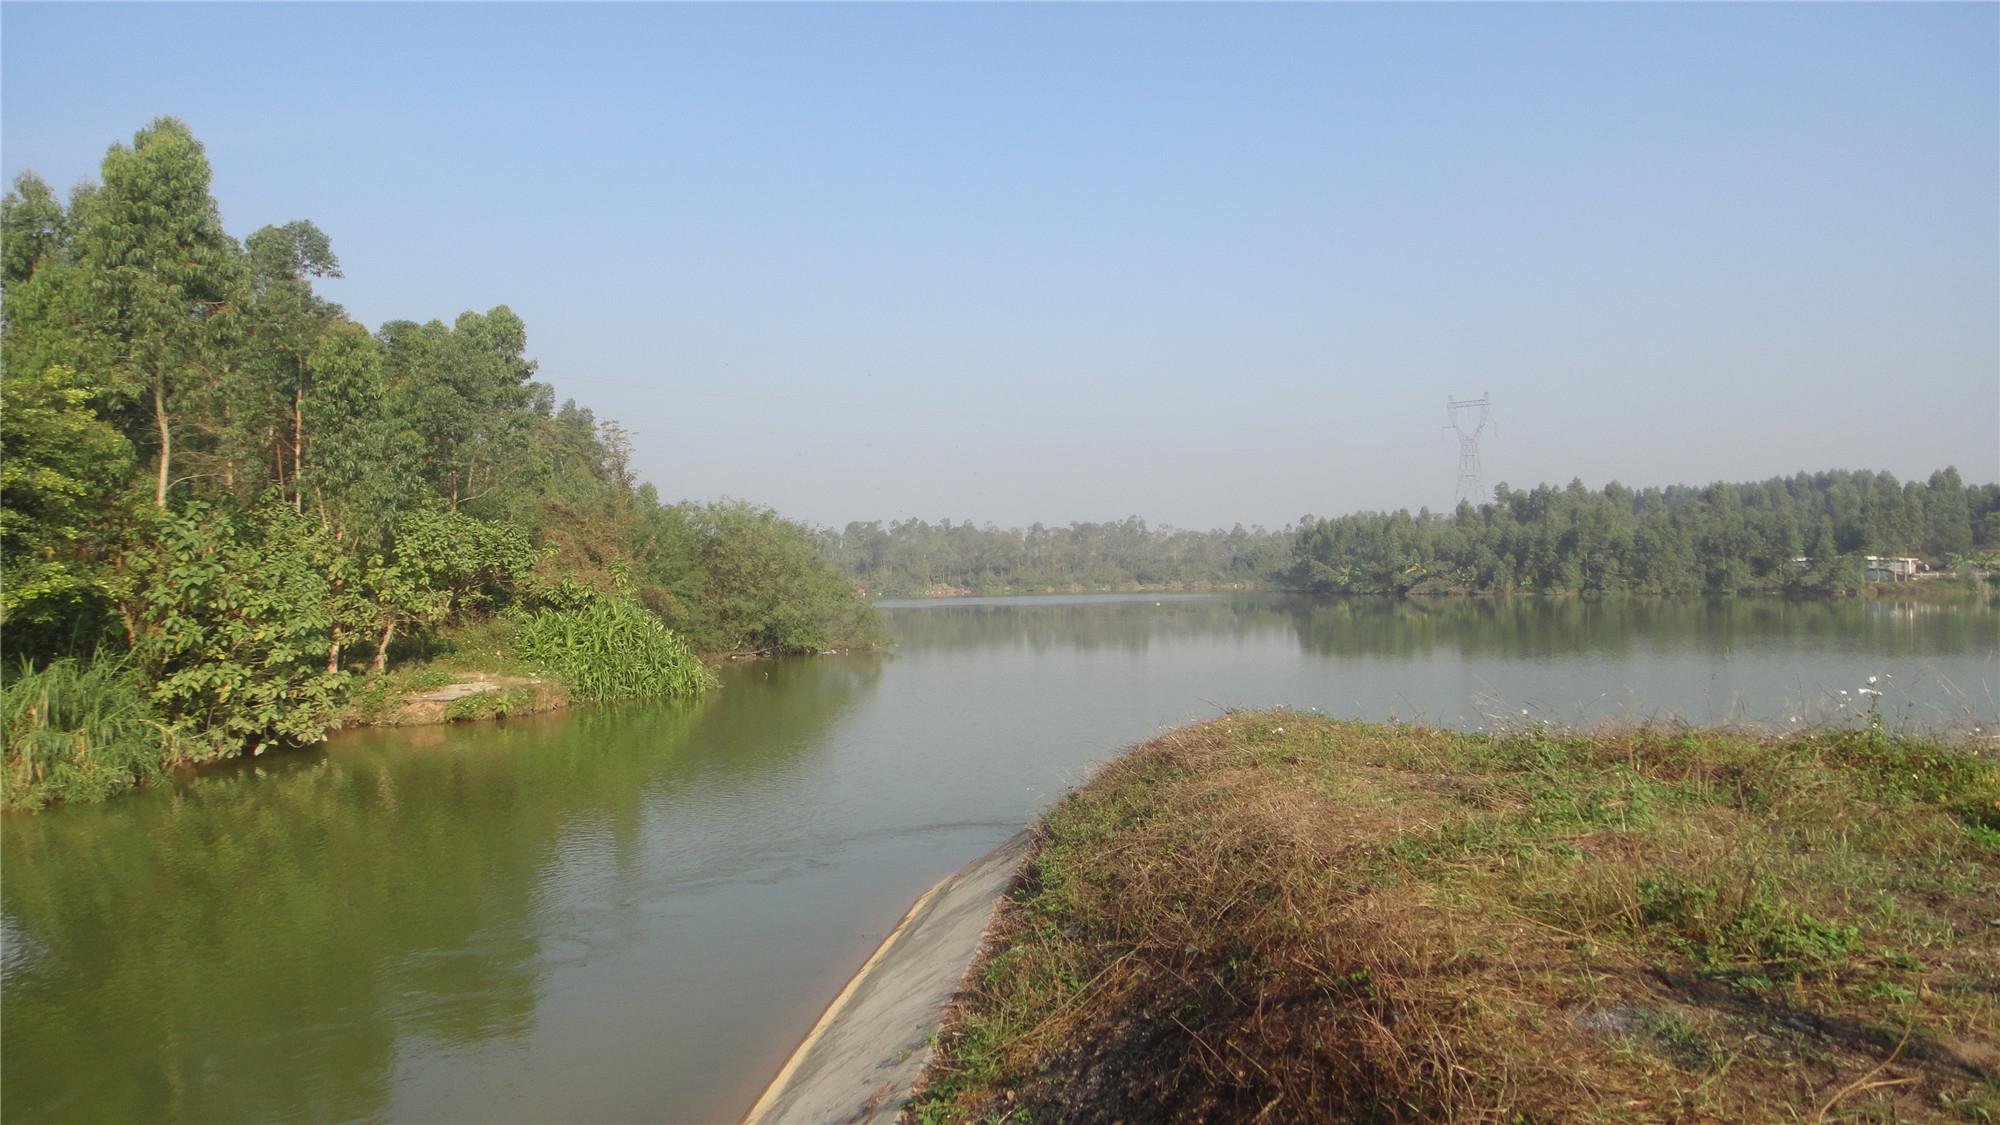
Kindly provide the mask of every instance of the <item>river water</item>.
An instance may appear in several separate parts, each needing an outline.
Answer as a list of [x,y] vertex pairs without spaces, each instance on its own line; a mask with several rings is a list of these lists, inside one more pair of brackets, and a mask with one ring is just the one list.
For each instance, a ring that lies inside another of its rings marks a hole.
[[1235,706],[1291,705],[1344,715],[1479,727],[1636,721],[1762,724],[1849,722],[1856,707],[1877,706],[1887,724],[1992,729],[2000,683],[2000,612],[1853,601],[1793,603],[1740,600],[1309,601],[1272,595],[1143,596],[882,603],[899,645],[888,652],[746,662],[722,669],[723,689],[693,703],[585,708],[505,723],[346,733],[315,750],[223,768],[96,806],[5,817],[0,909],[0,1100],[10,1121],[729,1121],[739,1116],[834,993],[924,887],[1009,836],[1097,762],[1169,725]]

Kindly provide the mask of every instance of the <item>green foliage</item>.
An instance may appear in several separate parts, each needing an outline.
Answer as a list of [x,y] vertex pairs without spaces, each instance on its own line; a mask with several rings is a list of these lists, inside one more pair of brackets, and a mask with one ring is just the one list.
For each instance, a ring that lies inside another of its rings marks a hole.
[[23,172],[16,180],[15,190],[0,201],[0,281],[13,284],[29,280],[43,263],[61,255],[68,236],[68,214],[47,183],[31,172]]
[[544,609],[523,621],[515,641],[516,652],[526,660],[543,664],[560,677],[574,698],[592,700],[661,697],[698,694],[712,684],[712,679],[685,641],[673,634],[652,612],[626,598],[595,596],[576,608]]
[[880,627],[847,578],[823,561],[811,530],[772,511],[735,500],[709,504],[641,505],[638,540],[643,579],[651,585],[651,599],[673,627],[706,651],[813,652],[835,646],[877,643]]
[[1290,564],[1292,530],[1268,531],[1261,527],[1197,532],[1163,526],[1151,527],[1135,516],[1122,521],[1008,529],[942,520],[936,526],[922,520],[856,523],[822,538],[826,558],[878,596],[922,595],[935,588],[986,593],[1068,591],[1073,585],[1093,590],[1182,585],[1255,584],[1276,580]]
[[312,290],[315,279],[342,276],[331,238],[304,219],[260,228],[240,246],[224,231],[202,146],[179,120],[161,117],[104,157],[101,187],[83,184],[65,202],[30,172],[0,202],[0,616],[10,656],[41,662],[121,644],[159,720],[195,759],[319,738],[349,690],[344,661],[360,649],[384,673],[398,635],[424,649],[426,632],[465,628],[540,591],[574,586],[581,634],[629,647],[643,658],[632,670],[583,669],[587,696],[692,690],[703,678],[683,642],[640,629],[640,618],[589,600],[626,588],[675,613],[703,647],[806,650],[871,638],[875,620],[801,526],[746,506],[666,509],[630,475],[627,435],[533,381],[525,323],[504,305],[444,322],[391,321],[373,334]]
[[1777,979],[1845,957],[1855,950],[1860,931],[1856,925],[1824,922],[1794,905],[1773,897],[1751,879],[1735,888],[1670,869],[1638,883],[1634,891],[1643,921],[1665,933],[1671,944],[1704,965],[1752,960],[1761,962],[1766,978]]
[[536,364],[523,356],[527,329],[519,317],[502,304],[483,315],[465,311],[450,328],[436,320],[423,325],[393,320],[379,330],[392,394],[389,410],[407,423],[404,432],[419,474],[455,509],[465,501],[503,491],[516,461],[526,452],[535,417],[547,415],[549,406],[529,381]]
[[405,514],[396,526],[393,543],[386,555],[371,556],[364,578],[372,626],[379,636],[376,653],[377,671],[386,670],[387,649],[398,628],[408,624],[436,626],[457,613],[487,608],[511,584],[526,575],[535,557],[525,529],[515,524],[481,521],[460,512],[422,509]]
[[335,717],[347,674],[324,668],[329,640],[328,581],[311,556],[317,529],[305,518],[280,508],[264,510],[262,535],[247,534],[234,520],[195,503],[183,513],[158,513],[134,548],[123,556],[115,587],[121,612],[132,631],[133,652],[152,685],[151,700],[165,722],[205,747],[194,756],[201,760],[276,743],[306,743],[319,739]]
[[180,744],[172,732],[156,719],[146,699],[147,683],[131,666],[115,658],[93,660],[59,659],[37,669],[25,665],[0,690],[0,752],[4,752],[4,770],[0,770],[0,804],[15,808],[38,808],[53,800],[97,800],[159,775],[177,759]]
[[1564,489],[1545,484],[1524,493],[1500,484],[1490,505],[1463,504],[1451,515],[1404,511],[1304,520],[1296,535],[1288,584],[1317,593],[1611,592],[1670,593],[1836,593],[1862,586],[1864,555],[1919,556],[1940,566],[1986,540],[1989,514],[2000,510],[2000,484],[1967,489],[1955,469],[1945,469],[1921,483],[1900,484],[1890,473],[1824,472],[1754,483],[1630,490],[1616,482],[1595,493],[1574,480]]
[[500,717],[530,709],[534,701],[533,693],[527,689],[518,687],[494,691],[477,693],[451,701],[445,708],[445,719],[455,721]]
[[215,200],[209,195],[210,171],[202,146],[179,120],[163,116],[135,134],[132,146],[114,145],[102,163],[103,186],[73,220],[77,271],[75,281],[89,308],[88,332],[102,339],[111,362],[108,378],[139,393],[156,464],[154,504],[164,508],[168,489],[174,484],[174,435],[181,410],[193,407],[227,363],[227,347],[237,327],[234,315],[241,273],[240,250],[223,229]]
[[18,372],[10,364],[0,376],[0,400],[5,400],[5,426],[0,428],[0,620],[16,644],[27,634],[28,651],[70,648],[68,632],[101,616],[105,525],[119,488],[128,479],[135,459],[130,442],[92,410],[93,388],[72,369],[59,366]]

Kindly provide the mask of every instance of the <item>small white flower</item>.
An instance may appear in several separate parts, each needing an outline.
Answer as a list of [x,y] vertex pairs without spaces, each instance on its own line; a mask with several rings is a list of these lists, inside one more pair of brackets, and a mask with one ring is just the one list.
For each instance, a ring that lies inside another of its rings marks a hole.
[[1879,681],[1877,676],[1870,676],[1867,681],[1869,684],[1873,684]]

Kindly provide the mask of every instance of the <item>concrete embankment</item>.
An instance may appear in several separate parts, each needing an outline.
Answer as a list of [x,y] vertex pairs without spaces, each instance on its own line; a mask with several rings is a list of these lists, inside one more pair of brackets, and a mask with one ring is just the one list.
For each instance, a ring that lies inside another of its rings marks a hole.
[[943,1009],[959,987],[982,942],[1000,896],[1006,892],[1033,840],[1032,830],[1025,830],[947,878],[923,895],[834,1000],[744,1119],[745,1125],[801,1125],[805,1123],[864,1123],[884,1125],[894,1122],[928,1060]]

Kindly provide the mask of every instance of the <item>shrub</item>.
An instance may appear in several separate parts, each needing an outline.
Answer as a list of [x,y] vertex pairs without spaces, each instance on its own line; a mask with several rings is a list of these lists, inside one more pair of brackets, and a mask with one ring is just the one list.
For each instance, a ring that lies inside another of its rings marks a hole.
[[813,652],[829,648],[877,644],[886,639],[875,613],[854,589],[854,581],[821,559],[819,542],[807,526],[781,517],[774,511],[734,500],[701,505],[690,502],[642,509],[639,552],[640,596],[704,652]]
[[515,639],[516,652],[524,659],[545,665],[562,679],[574,698],[598,700],[696,694],[712,685],[712,679],[685,641],[673,633],[651,612],[629,599],[599,596],[571,609],[544,609],[525,621]]

